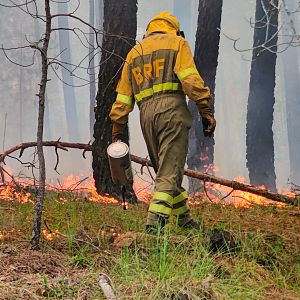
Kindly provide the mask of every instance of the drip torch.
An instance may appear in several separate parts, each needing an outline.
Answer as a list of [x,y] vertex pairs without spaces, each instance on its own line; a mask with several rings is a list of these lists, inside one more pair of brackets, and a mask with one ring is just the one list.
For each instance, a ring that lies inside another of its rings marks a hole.
[[123,209],[125,210],[127,209],[125,196],[126,190],[126,185],[132,184],[132,173],[130,156],[129,152],[129,148],[127,144],[121,141],[117,141],[112,143],[108,146],[107,151],[112,179],[115,184],[121,186],[123,202]]

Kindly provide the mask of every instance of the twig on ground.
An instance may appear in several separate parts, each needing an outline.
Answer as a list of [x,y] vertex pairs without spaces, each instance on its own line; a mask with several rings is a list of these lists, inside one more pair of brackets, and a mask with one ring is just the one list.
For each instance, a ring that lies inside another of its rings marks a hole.
[[[13,290],[13,292],[19,291],[23,293],[23,296],[22,299],[26,299],[39,300],[40,298],[35,295],[35,293],[23,287],[16,287],[15,285],[11,286],[7,284],[3,283],[1,283],[1,286],[9,289]],[[24,294],[25,294],[30,298],[27,298]],[[11,298],[9,296],[10,300]],[[4,298],[7,299],[9,299],[8,298]]]
[[210,202],[214,202],[213,201],[210,197],[207,190],[206,186],[206,182],[204,180],[203,185],[204,191],[206,196]]
[[232,194],[235,190],[233,188],[228,194],[221,198],[221,201],[224,200]]
[[290,214],[288,215],[295,216],[299,216],[300,218],[300,211],[292,211],[288,213]]
[[15,209],[7,207],[0,207],[0,209],[5,210],[11,211],[15,211]]
[[82,179],[76,183],[72,185],[71,190],[72,191],[76,190],[77,187],[81,184],[88,179],[90,178],[88,177],[86,177]]
[[110,255],[112,254],[108,251],[100,248],[96,246],[92,243],[88,241],[79,238],[75,238],[77,237],[73,235],[66,235],[56,230],[56,231],[51,230],[47,223],[47,220],[44,220],[44,224],[46,228],[50,233],[59,235],[60,236],[69,239],[71,236],[75,241],[79,242],[84,243],[90,246],[96,250]]

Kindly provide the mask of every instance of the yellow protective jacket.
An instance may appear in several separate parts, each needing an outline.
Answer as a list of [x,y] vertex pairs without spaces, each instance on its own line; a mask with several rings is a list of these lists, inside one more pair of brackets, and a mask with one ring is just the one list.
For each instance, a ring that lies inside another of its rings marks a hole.
[[139,105],[144,101],[161,94],[186,94],[192,100],[199,102],[210,100],[211,96],[209,88],[204,85],[204,82],[196,68],[190,48],[186,40],[182,37],[178,35],[179,26],[176,28],[168,22],[158,17],[149,23],[147,30],[147,35],[142,41],[132,48],[128,54],[122,70],[121,78],[116,89],[118,94],[116,100],[111,109],[110,117],[113,122],[120,124],[126,124],[128,121],[128,115],[133,109],[135,101]]

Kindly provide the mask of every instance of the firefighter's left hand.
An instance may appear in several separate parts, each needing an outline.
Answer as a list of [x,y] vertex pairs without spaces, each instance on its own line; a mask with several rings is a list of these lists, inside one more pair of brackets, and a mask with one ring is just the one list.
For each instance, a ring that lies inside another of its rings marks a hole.
[[214,132],[216,127],[216,121],[214,117],[214,115],[209,113],[210,114],[202,114],[202,118],[203,130],[204,136],[209,137],[213,137]]
[[127,124],[123,124],[113,123],[112,128],[112,142],[115,142],[119,140],[124,141],[126,133],[127,128]]

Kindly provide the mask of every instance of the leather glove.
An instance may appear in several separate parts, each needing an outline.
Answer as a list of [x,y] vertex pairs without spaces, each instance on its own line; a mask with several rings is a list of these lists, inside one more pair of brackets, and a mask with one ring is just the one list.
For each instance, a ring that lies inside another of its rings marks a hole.
[[196,102],[199,112],[202,118],[203,130],[204,136],[208,137],[212,137],[214,133],[216,126],[216,121],[213,114],[212,110],[209,105],[208,100],[204,100],[200,102]]
[[127,124],[119,124],[114,122],[112,126],[112,142],[115,142],[119,140],[124,141],[125,139],[126,134],[127,130]]
[[203,114],[201,115],[202,119],[203,129],[204,136],[209,137],[213,137],[214,132],[216,127],[216,121],[213,115],[214,114]]

